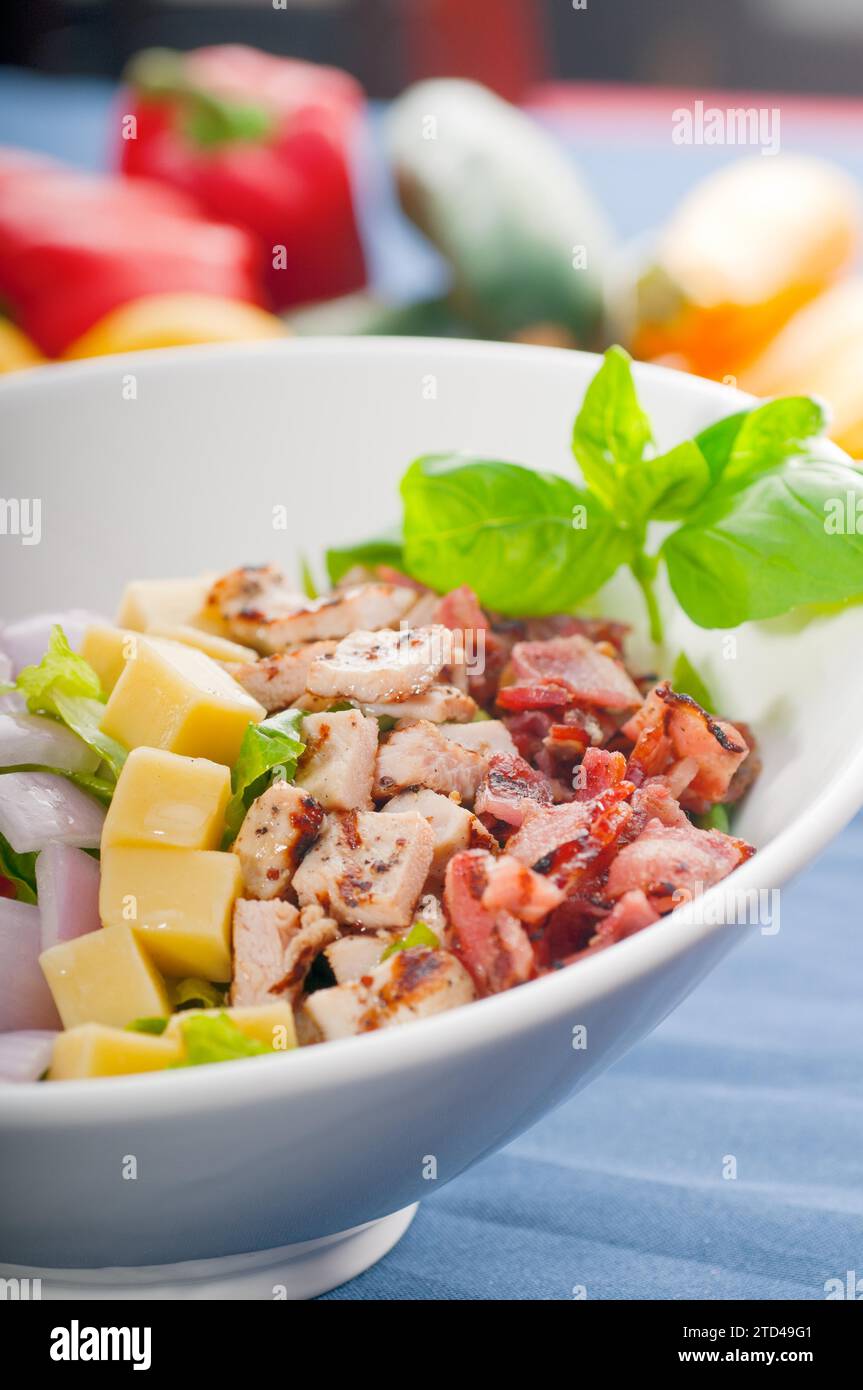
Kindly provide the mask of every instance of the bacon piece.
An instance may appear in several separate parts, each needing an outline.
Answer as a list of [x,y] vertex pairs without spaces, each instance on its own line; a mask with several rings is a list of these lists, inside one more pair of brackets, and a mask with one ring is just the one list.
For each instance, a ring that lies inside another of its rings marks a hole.
[[622,656],[624,641],[630,629],[629,625],[611,620],[579,617],[567,613],[540,618],[528,618],[524,624],[524,635],[528,641],[543,641],[551,638],[579,634],[586,637],[595,643],[604,642],[610,643]]
[[529,685],[510,685],[501,687],[496,695],[497,704],[505,710],[515,712],[530,710],[561,710],[576,703],[576,695],[562,683],[549,682]]
[[482,906],[492,912],[503,910],[509,912],[524,923],[537,924],[564,901],[564,893],[547,879],[511,856],[505,854],[494,861],[493,865],[487,866],[488,882],[482,898]]
[[637,825],[637,834],[641,832],[649,820],[656,819],[668,827],[691,824],[666,783],[662,780],[654,780],[646,783],[636,789],[631,798],[631,802]]
[[587,830],[590,820],[590,809],[587,803],[573,802],[565,805],[546,807],[531,807],[526,811],[521,826],[507,842],[507,853],[514,856],[527,866],[545,865],[559,848],[581,837]]
[[519,754],[528,761],[533,760],[544,745],[544,741],[556,720],[546,711],[530,710],[522,713],[508,715],[502,720],[509,732]]
[[562,965],[570,965],[628,937],[659,920],[659,916],[641,890],[634,890],[623,895],[608,915],[604,917],[586,943],[574,952],[555,956],[555,963]]
[[627,761],[621,753],[590,747],[584,753],[580,770],[582,774],[575,794],[578,801],[590,801],[602,792],[620,784],[625,779],[627,768]]
[[512,667],[515,683],[525,685],[561,684],[570,690],[577,699],[587,704],[618,710],[632,709],[641,705],[642,697],[613,648],[607,644],[595,644],[582,634],[536,642],[516,643],[512,653]]
[[551,790],[545,777],[517,755],[493,754],[489,759],[485,778],[477,790],[475,808],[476,814],[494,822],[498,820],[515,827],[520,826],[528,809],[533,806],[551,806],[553,798]]
[[656,820],[650,820],[636,840],[620,850],[609,871],[606,892],[609,898],[615,899],[632,890],[641,889],[657,911],[668,911],[682,902],[699,895],[726,876],[755,852],[752,846],[716,830],[702,831],[690,824],[667,826]]
[[515,916],[504,910],[491,911],[483,905],[483,897],[488,887],[490,869],[496,861],[482,849],[456,853],[447,867],[444,895],[444,905],[450,925],[449,937],[453,951],[470,973],[480,994],[485,995],[500,992],[528,980],[534,972],[534,960],[530,942],[524,928]]
[[[656,686],[642,707],[623,727],[622,733],[636,741],[630,761],[634,772],[650,776],[668,772],[674,761],[694,760],[698,771],[685,784],[688,797],[712,803],[725,799],[733,777],[750,752],[743,733],[726,721],[713,718],[691,697],[673,691],[667,681]],[[677,785],[681,777],[678,769]]]

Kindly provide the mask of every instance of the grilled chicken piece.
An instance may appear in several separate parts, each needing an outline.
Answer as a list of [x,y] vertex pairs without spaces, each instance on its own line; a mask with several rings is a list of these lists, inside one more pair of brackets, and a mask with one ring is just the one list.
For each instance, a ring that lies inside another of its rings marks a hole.
[[388,703],[363,704],[363,709],[376,717],[391,717],[403,724],[421,719],[438,724],[448,721],[472,721],[479,708],[474,699],[456,686],[435,682],[419,695],[407,697],[403,701]]
[[446,951],[415,948],[397,952],[358,981],[315,992],[304,1003],[304,1014],[314,1025],[321,1040],[342,1038],[427,1017],[472,1001],[475,997],[475,991],[469,974],[455,957]]
[[307,907],[300,912],[290,904],[281,901],[263,902],[241,899],[235,904],[233,925],[234,971],[230,1003],[235,1006],[255,1006],[271,1003],[277,998],[294,1004],[303,990],[307,973],[317,956],[338,937],[340,927],[316,905]]
[[271,991],[283,979],[286,950],[299,927],[299,911],[289,903],[281,901],[264,902],[240,898],[235,903],[233,917],[233,975],[230,996],[230,1004],[237,1007],[273,1002]]
[[455,791],[464,803],[472,803],[486,768],[486,760],[484,756],[445,737],[434,723],[422,720],[391,732],[380,745],[377,755],[373,794],[376,799],[388,798],[403,790],[422,787],[448,795]]
[[339,986],[370,974],[376,968],[385,949],[397,939],[397,933],[381,931],[370,933],[361,933],[342,936],[327,947],[324,953]]
[[363,584],[312,600],[292,589],[278,567],[242,567],[222,577],[210,590],[207,604],[219,613],[233,635],[263,653],[274,653],[299,643],[341,638],[359,628],[372,630],[390,626],[400,620],[416,600],[415,590],[404,586],[380,583]]
[[265,900],[283,897],[302,856],[318,835],[323,821],[323,808],[310,793],[283,781],[276,781],[251,804],[233,846],[233,851],[239,856],[245,889],[252,897]]
[[[299,929],[291,936],[284,953],[281,977],[270,989],[269,994],[283,999],[295,1006],[304,988],[306,976],[318,955],[338,939],[339,926],[332,918],[326,915],[318,904],[304,906],[299,915]],[[271,1002],[268,998],[257,1002]]]
[[428,822],[416,812],[397,814],[349,811],[326,816],[323,833],[294,876],[294,886],[301,905],[318,902],[340,922],[371,928],[408,927],[431,865],[435,840]]
[[231,665],[227,668],[234,679],[270,713],[286,709],[305,693],[309,666],[316,658],[331,654],[338,644],[331,640],[309,643],[254,662]]
[[376,720],[356,710],[347,710],[310,715],[303,720],[303,736],[306,746],[297,769],[296,783],[316,798],[327,811],[371,809],[379,730]]
[[515,755],[518,751],[509,730],[502,720],[482,719],[467,723],[445,723],[440,726],[440,732],[447,738],[467,748],[473,749],[487,757],[494,753]]
[[354,631],[340,642],[332,655],[318,658],[311,664],[306,686],[311,693],[337,699],[351,699],[363,704],[390,702],[421,694],[438,676],[446,660],[451,634],[443,627],[430,626],[422,628],[393,631]]
[[434,838],[434,852],[427,883],[431,892],[442,888],[447,862],[456,851],[473,848],[484,848],[497,852],[497,843],[475,815],[448,797],[427,789],[402,793],[391,799],[383,809],[384,813],[418,812],[429,822]]

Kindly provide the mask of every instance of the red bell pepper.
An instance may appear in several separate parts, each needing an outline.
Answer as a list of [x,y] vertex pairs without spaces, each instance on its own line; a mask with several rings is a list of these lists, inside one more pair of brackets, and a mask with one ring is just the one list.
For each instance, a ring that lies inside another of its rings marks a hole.
[[205,48],[183,55],[156,49],[138,55],[126,75],[132,91],[123,112],[135,119],[123,123],[121,166],[125,173],[156,178],[194,196],[208,214],[249,230],[261,243],[271,308],[277,308],[344,295],[366,284],[365,262],[355,216],[350,177],[350,151],[358,130],[364,95],[354,79],[339,70],[270,55],[248,47],[228,45]]
[[109,311],[131,300],[153,293],[187,292],[215,295],[260,305],[264,302],[259,249],[251,237],[237,228],[205,220],[191,201],[175,190],[148,181],[92,176],[12,150],[0,150],[0,298],[11,316],[48,356],[57,356]]

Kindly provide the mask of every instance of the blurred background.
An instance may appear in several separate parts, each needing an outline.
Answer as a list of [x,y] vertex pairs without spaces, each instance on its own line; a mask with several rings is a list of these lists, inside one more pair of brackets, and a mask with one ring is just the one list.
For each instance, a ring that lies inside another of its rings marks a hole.
[[340,0],[12,0],[0,39],[0,368],[176,343],[324,332],[449,334],[596,348],[621,340],[634,355],[739,384],[762,395],[816,390],[834,406],[834,436],[858,457],[863,451],[863,279],[858,278],[863,176],[863,6],[855,0]]

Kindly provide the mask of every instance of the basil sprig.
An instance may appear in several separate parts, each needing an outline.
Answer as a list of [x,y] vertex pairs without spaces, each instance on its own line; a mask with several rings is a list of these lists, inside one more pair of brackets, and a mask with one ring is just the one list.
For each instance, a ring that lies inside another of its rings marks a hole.
[[[331,579],[355,564],[388,563],[441,592],[467,583],[487,608],[509,616],[542,616],[570,609],[595,592],[622,566],[628,566],[644,593],[653,640],[661,640],[661,621],[653,587],[662,565],[681,608],[700,626],[717,629],[777,616],[805,603],[835,604],[863,596],[863,472],[856,464],[832,457],[823,436],[827,421],[821,403],[803,396],[776,399],[739,411],[662,453],[656,450],[651,423],[638,402],[628,353],[613,346],[588,387],[572,432],[572,448],[584,484],[513,463],[459,455],[431,455],[412,462],[402,482],[403,519],[400,534],[329,553]],[[665,537],[652,549],[652,523],[665,523]]]

